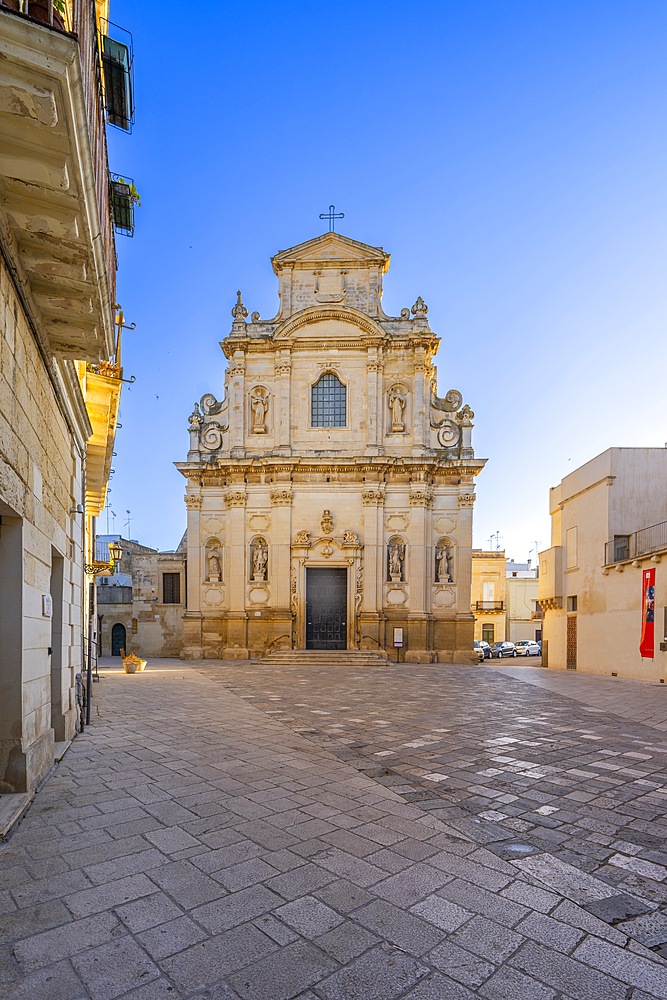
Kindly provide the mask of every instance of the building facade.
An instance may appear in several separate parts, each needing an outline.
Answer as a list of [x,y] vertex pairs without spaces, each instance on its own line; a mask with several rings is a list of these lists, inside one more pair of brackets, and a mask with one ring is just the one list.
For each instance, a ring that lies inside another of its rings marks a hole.
[[406,661],[471,660],[474,621],[470,609],[472,517],[475,477],[485,463],[474,456],[471,439],[473,413],[456,389],[438,397],[433,359],[440,340],[431,330],[422,298],[393,318],[382,311],[382,279],[389,266],[389,254],[333,232],[277,254],[271,261],[279,282],[280,309],[272,320],[249,314],[238,292],[231,332],[221,345],[228,362],[223,395],[205,394],[189,418],[190,446],[186,462],[176,463],[187,481],[187,600],[184,657],[250,657],[277,649],[364,649],[385,652],[402,640]]
[[539,582],[534,573],[530,576],[511,576],[508,563],[508,573],[506,583],[506,636],[509,641],[516,642],[520,640],[542,640],[542,614],[538,599],[538,590]]
[[475,619],[474,632],[474,640],[492,643],[507,640],[506,627],[506,568],[507,560],[504,550],[481,550],[475,549],[472,553],[472,574],[471,609]]
[[115,306],[116,255],[110,202],[103,91],[100,82],[98,31],[107,5],[84,2],[40,3],[0,4],[0,391],[0,787],[0,794],[32,791],[54,763],[54,743],[70,740],[76,730],[75,674],[80,671],[95,591],[84,567],[92,562],[94,520],[104,503],[113,446],[122,374],[116,357]]
[[97,616],[100,656],[119,656],[122,649],[144,657],[179,657],[183,646],[183,616],[185,609],[186,580],[185,576],[186,550],[184,538],[176,551],[162,552],[116,535],[98,536],[98,559],[102,557],[110,541],[119,541],[123,554],[114,574],[102,575],[97,578]]
[[610,448],[570,474],[549,492],[553,546],[540,554],[539,601],[544,613],[544,662],[549,668],[570,669],[649,680],[664,680],[667,670],[666,615],[667,595],[667,448]]

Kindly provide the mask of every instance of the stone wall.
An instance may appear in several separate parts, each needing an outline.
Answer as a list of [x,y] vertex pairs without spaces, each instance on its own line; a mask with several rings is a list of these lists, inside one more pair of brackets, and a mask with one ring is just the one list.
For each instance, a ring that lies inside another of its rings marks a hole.
[[21,791],[35,786],[53,764],[53,741],[72,738],[75,718],[73,692],[74,672],[81,669],[82,545],[82,515],[71,515],[72,506],[81,501],[83,429],[76,427],[73,400],[67,396],[65,377],[60,380],[62,399],[58,401],[53,385],[6,268],[0,258],[0,550],[0,590],[3,596],[0,622],[0,791]]

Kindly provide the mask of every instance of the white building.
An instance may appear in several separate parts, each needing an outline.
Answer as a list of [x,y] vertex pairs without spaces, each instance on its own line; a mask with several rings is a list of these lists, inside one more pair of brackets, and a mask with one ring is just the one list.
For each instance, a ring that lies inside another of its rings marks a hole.
[[[662,681],[667,668],[665,605],[667,601],[667,566],[663,560],[667,552],[667,448],[611,448],[576,470],[550,491],[550,510],[552,522],[552,547],[540,554],[539,600],[544,612],[544,660],[549,667]],[[655,630],[653,656],[648,642],[651,631]],[[646,596],[654,607],[643,607]],[[655,589],[647,595],[648,585]],[[639,650],[643,636],[643,654]]]

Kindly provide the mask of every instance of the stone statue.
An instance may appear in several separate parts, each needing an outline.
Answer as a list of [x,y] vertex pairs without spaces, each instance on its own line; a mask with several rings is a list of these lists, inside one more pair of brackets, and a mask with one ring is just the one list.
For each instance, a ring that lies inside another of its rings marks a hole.
[[404,550],[404,544],[398,539],[390,541],[389,548],[389,574],[392,582],[400,582],[403,578]]
[[251,401],[252,415],[252,433],[266,433],[265,419],[268,409],[268,401],[266,397],[258,393],[252,397]]
[[436,550],[436,582],[441,583],[453,583],[451,566],[452,558],[451,550],[446,544],[441,543]]
[[268,549],[264,538],[257,538],[254,543],[253,547],[252,558],[253,581],[266,581],[267,575]]
[[221,557],[220,550],[216,544],[213,544],[209,551],[208,562],[208,579],[212,581],[219,581],[221,578]]
[[389,393],[389,404],[391,416],[391,432],[402,432],[406,429],[403,419],[403,414],[406,404],[405,399],[399,390],[392,388]]

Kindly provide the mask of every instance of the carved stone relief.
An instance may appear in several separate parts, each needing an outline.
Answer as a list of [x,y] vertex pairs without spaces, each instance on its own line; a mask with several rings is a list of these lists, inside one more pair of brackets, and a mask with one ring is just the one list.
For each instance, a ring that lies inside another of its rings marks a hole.
[[266,531],[270,526],[270,518],[266,514],[260,513],[254,513],[248,516],[248,526],[251,531]]
[[392,513],[386,516],[385,521],[385,526],[388,531],[395,531],[399,532],[404,531],[407,529],[409,522],[409,515]]

